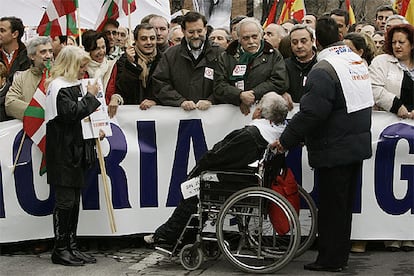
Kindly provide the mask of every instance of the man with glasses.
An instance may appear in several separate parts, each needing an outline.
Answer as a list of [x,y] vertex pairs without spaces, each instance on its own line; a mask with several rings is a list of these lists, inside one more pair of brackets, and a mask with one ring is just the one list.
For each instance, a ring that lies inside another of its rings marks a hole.
[[381,5],[376,9],[375,26],[377,30],[385,31],[386,20],[391,16],[398,13],[389,5]]
[[123,53],[122,49],[118,46],[117,45],[119,36],[119,32],[118,30],[119,26],[119,22],[113,19],[108,19],[103,28],[103,32],[107,38],[109,42],[109,50],[107,54],[107,58],[110,60],[117,60],[121,57]]

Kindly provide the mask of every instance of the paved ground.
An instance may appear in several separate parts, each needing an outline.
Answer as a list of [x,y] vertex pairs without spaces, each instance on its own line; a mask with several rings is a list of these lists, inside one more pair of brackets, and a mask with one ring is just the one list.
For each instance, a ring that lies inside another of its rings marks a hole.
[[[52,275],[67,276],[71,275],[102,276],[122,275],[126,276],[145,275],[172,275],[176,276],[187,275],[200,275],[204,276],[221,275],[248,275],[233,267],[222,256],[217,260],[204,262],[199,270],[187,271],[180,265],[178,258],[170,259],[142,245],[142,241],[129,239],[112,244],[105,250],[90,249],[89,252],[98,258],[97,264],[91,264],[80,267],[68,267],[52,264],[50,260],[50,251],[38,254],[31,253],[31,250],[24,246],[3,246],[0,258],[0,276],[29,275]],[[414,275],[414,252],[391,252],[385,251],[379,242],[369,244],[367,252],[360,254],[351,254],[348,270],[337,274],[342,275],[394,275],[399,276]],[[290,263],[275,274],[282,275],[328,275],[332,273],[311,272],[303,270],[303,265],[312,262],[316,255],[316,250],[310,250]]]

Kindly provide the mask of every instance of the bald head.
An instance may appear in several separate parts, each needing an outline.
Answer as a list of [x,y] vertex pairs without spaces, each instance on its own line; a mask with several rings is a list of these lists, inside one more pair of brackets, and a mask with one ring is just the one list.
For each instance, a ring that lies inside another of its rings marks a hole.
[[278,48],[280,43],[280,40],[287,35],[287,34],[284,28],[281,26],[274,23],[271,23],[265,28],[264,33],[264,39],[269,43],[275,48]]

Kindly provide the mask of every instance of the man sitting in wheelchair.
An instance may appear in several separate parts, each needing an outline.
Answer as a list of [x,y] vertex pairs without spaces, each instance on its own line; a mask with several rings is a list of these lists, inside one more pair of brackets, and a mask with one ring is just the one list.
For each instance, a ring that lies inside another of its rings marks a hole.
[[[238,170],[248,168],[248,165],[256,161],[262,157],[268,145],[272,143],[279,138],[286,125],[286,118],[288,111],[288,105],[283,97],[274,92],[269,92],[265,94],[257,105],[253,113],[251,122],[243,128],[231,132],[225,138],[214,145],[213,148],[205,153],[190,173],[188,179],[198,176],[204,171],[209,170]],[[145,242],[149,244],[168,244],[173,245],[177,240],[184,228],[191,215],[197,212],[197,208],[198,198],[194,196],[180,202],[170,218],[152,234],[144,237]]]

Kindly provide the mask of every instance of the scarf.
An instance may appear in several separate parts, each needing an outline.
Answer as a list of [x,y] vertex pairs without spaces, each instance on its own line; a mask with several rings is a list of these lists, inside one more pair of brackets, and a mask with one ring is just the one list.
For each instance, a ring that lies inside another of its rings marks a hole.
[[279,139],[282,133],[286,127],[286,121],[282,124],[277,125],[271,122],[270,120],[266,119],[254,119],[253,121],[248,124],[257,127],[262,137],[270,144],[274,142],[275,140]]
[[58,116],[57,105],[57,96],[61,88],[76,86],[80,86],[81,84],[80,80],[74,81],[75,82],[69,81],[67,80],[62,77],[58,77],[50,82],[47,88],[46,94],[45,107],[45,121],[46,123]]
[[92,60],[88,63],[88,67],[87,71],[89,76],[89,78],[100,79],[101,79],[103,85],[104,91],[105,91],[111,75],[112,68],[115,63],[114,61],[110,61],[105,57],[102,63],[99,63],[93,60]]
[[346,104],[348,114],[354,112],[373,106],[374,104],[373,96],[371,88],[371,82],[369,76],[368,69],[360,57],[356,54],[346,45],[336,45],[325,49],[320,52],[317,58],[319,60],[326,60],[334,69],[340,81]]
[[[247,66],[258,56],[263,52],[264,45],[264,41],[262,40],[259,48],[257,52],[255,53],[251,53],[246,51],[242,48],[240,44],[239,45],[237,51],[238,55],[239,53],[239,58],[238,62],[235,67],[231,76],[230,75],[230,80],[236,81],[243,80],[246,74],[247,70]],[[238,73],[238,70],[235,69],[238,67],[246,68],[241,72],[243,73]]]
[[154,50],[151,54],[147,55],[141,52],[141,50],[136,46],[135,45],[135,50],[138,55],[138,59],[137,62],[138,64],[142,69],[139,79],[141,80],[142,84],[143,87],[146,88],[150,69],[149,71],[148,65],[152,63],[154,61],[157,54],[157,49],[154,49]]

